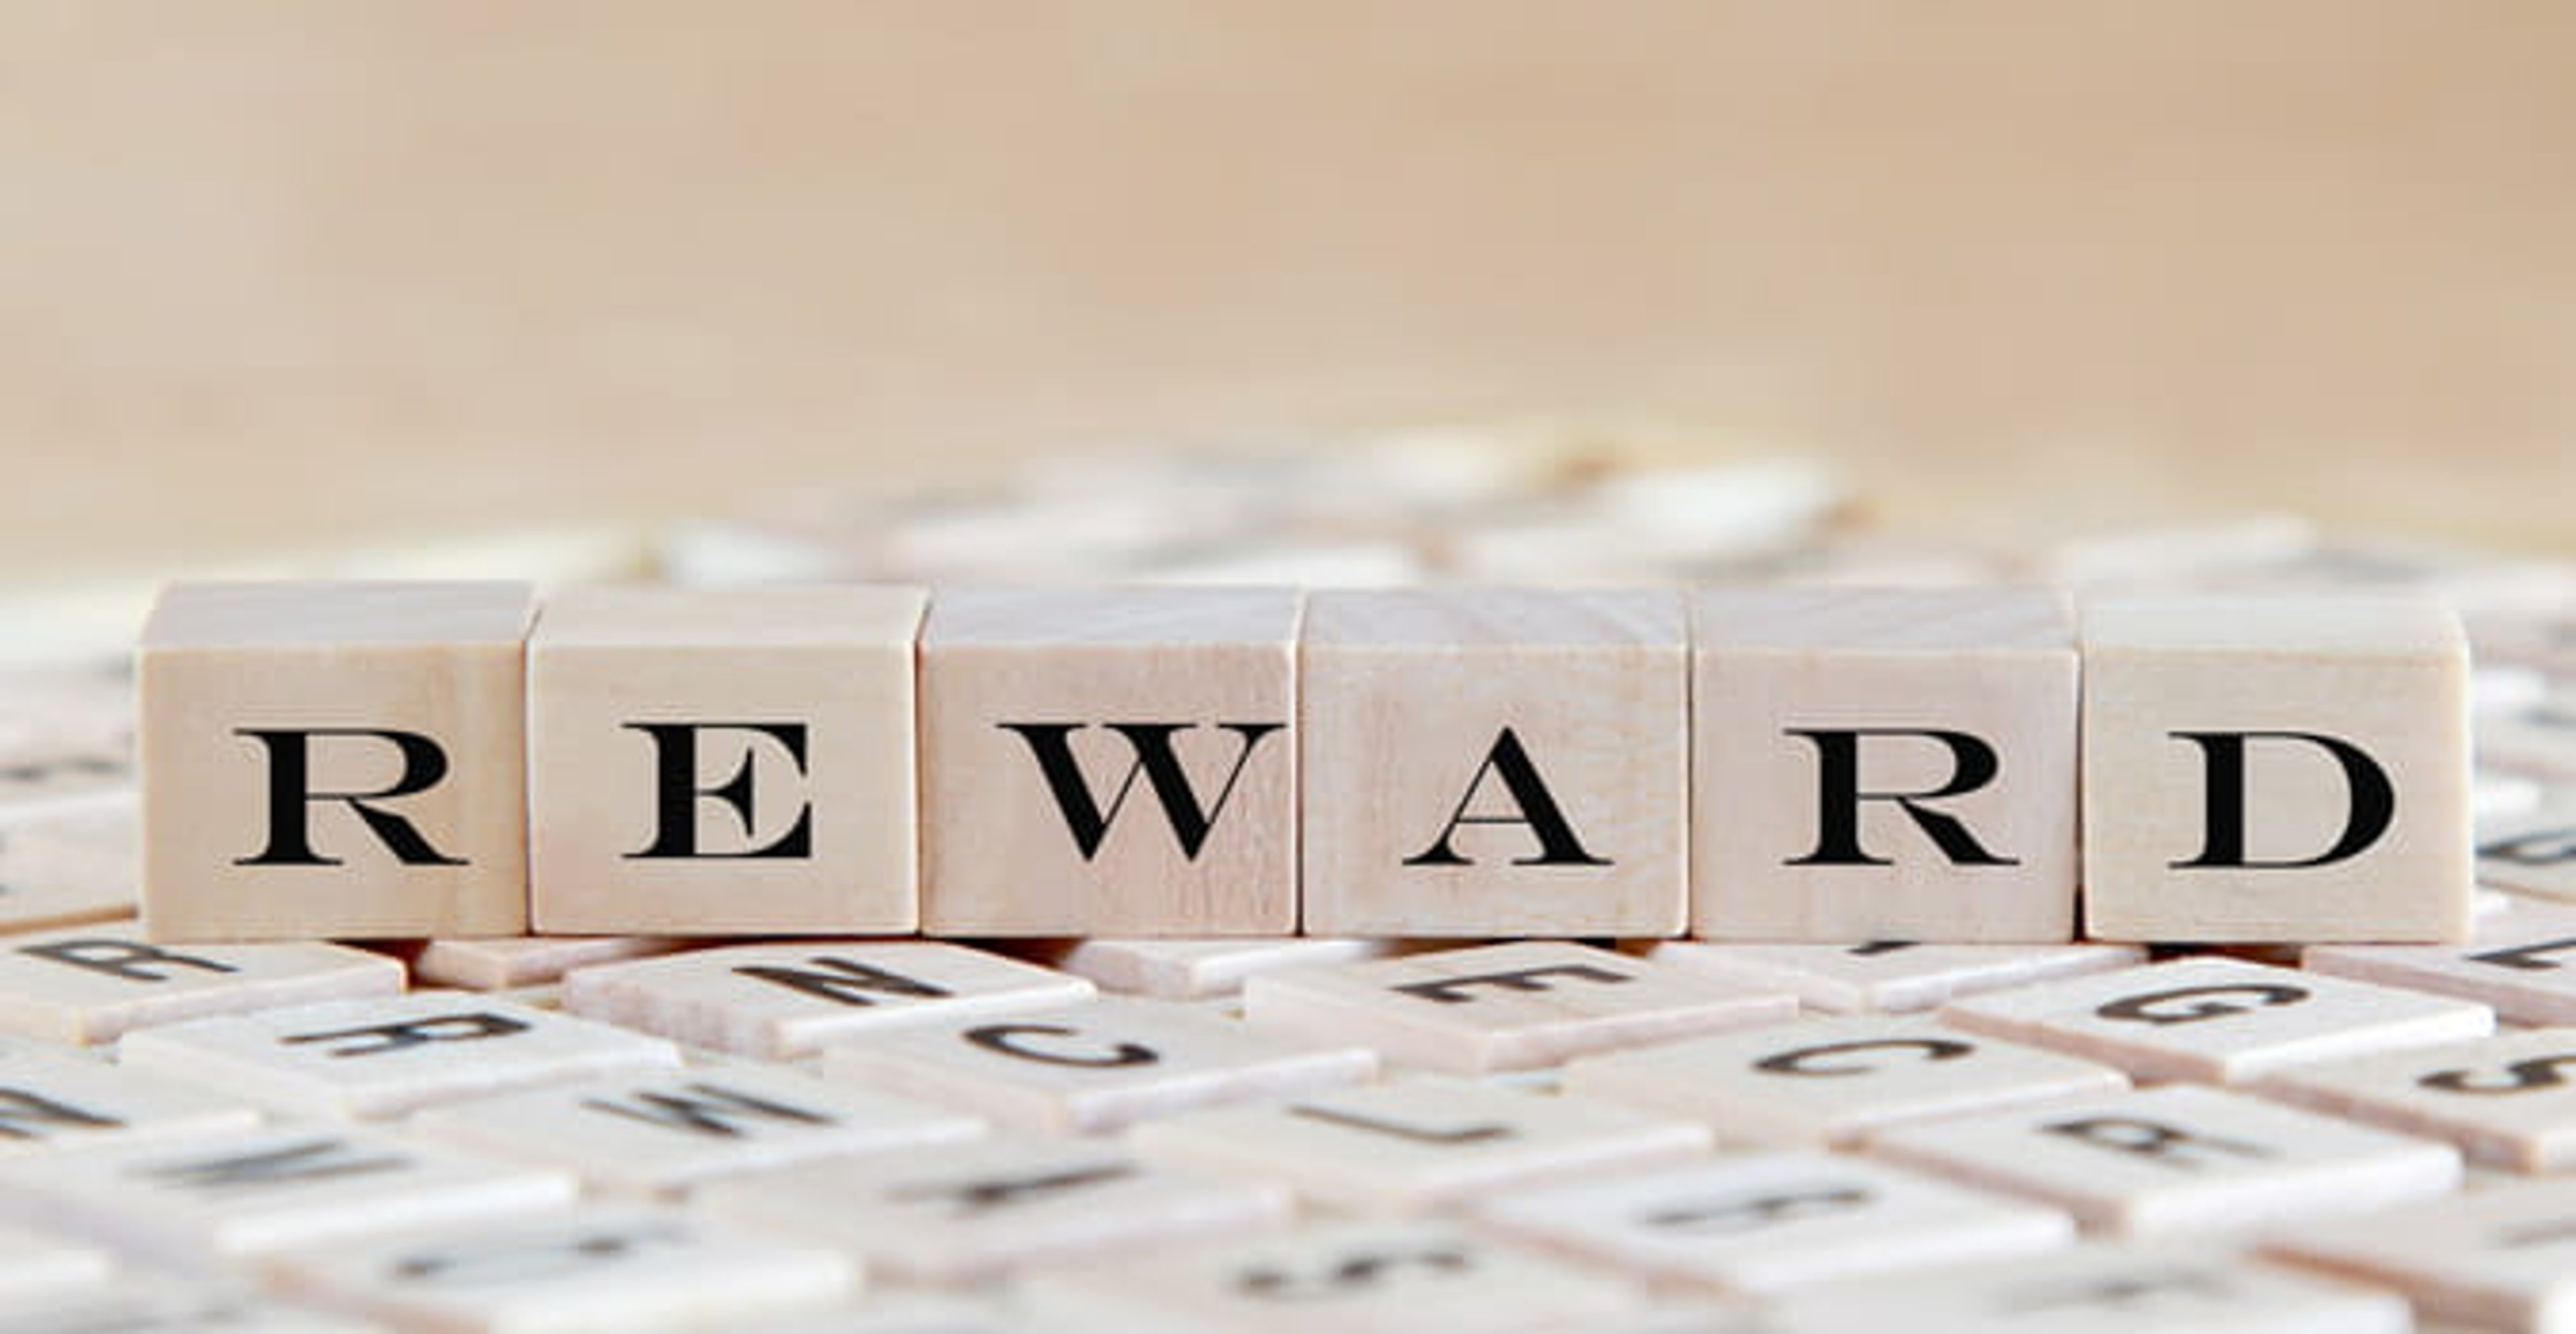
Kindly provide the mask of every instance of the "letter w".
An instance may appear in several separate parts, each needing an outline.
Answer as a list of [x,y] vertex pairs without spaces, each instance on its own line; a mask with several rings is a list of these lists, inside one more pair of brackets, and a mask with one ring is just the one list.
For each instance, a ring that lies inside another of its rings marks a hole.
[[1070,736],[1089,724],[1005,723],[997,725],[1026,741],[1085,861],[1094,859],[1142,773],[1171,824],[1184,856],[1195,861],[1259,740],[1285,726],[1277,723],[1222,723],[1215,726],[1238,736],[1241,746],[1214,800],[1202,805],[1173,747],[1173,735],[1196,725],[1160,723],[1115,723],[1103,725],[1125,739],[1136,756],[1104,810],[1098,801],[1070,746]]

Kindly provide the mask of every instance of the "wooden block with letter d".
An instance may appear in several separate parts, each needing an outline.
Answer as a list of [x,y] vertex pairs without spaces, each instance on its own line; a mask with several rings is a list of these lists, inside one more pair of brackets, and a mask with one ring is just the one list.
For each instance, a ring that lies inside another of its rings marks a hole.
[[926,598],[918,588],[887,586],[783,586],[716,591],[631,588],[571,589],[550,595],[528,645],[531,914],[537,930],[562,933],[907,933],[917,925],[914,826],[914,644]]
[[158,941],[515,934],[526,928],[523,647],[534,604],[529,586],[516,583],[179,584],[163,592],[138,648],[143,805],[142,910],[146,931]]
[[2473,869],[2468,652],[2456,615],[2438,602],[2379,598],[2141,598],[2092,601],[2083,611],[2085,887],[2089,933],[2102,939],[2234,942],[2417,942],[2466,940],[2470,929]]
[[1775,941],[2065,942],[2073,935],[2076,903],[2078,665],[2073,614],[2063,594],[2035,589],[1953,590],[1740,589],[1703,591],[1693,598],[1693,933],[1704,938]]
[[944,590],[934,597],[919,641],[923,929],[938,935],[1275,935],[1293,932],[1297,908],[1295,680],[1300,594],[1286,589],[1056,589]]

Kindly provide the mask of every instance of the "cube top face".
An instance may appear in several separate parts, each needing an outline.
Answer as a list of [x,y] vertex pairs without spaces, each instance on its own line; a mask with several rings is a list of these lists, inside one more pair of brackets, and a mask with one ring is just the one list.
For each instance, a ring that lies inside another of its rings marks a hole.
[[2035,588],[1918,589],[1707,589],[1692,595],[1691,623],[1695,646],[1742,652],[1926,654],[2071,653],[2075,643],[2075,617],[2070,597],[2059,591]]
[[2087,600],[2082,614],[2082,640],[2089,660],[2102,655],[2148,654],[2247,654],[2309,658],[2330,657],[2339,661],[2409,659],[2465,662],[2466,638],[2455,612],[2438,600],[2396,597],[2287,597],[2107,597]]
[[1650,590],[1468,589],[1447,590],[1374,590],[1320,591],[1309,594],[1302,643],[1331,648],[1517,653],[1556,648],[1572,649],[1673,647],[1684,635],[1681,602],[1673,593]]
[[656,587],[582,587],[550,592],[529,643],[532,654],[591,648],[669,650],[699,648],[726,650],[900,646],[908,658],[929,597],[923,588],[897,585],[787,585],[716,589],[683,589]]
[[1148,649],[1162,652],[1200,646],[1274,646],[1283,652],[1293,646],[1299,632],[1302,597],[1296,590],[1264,588],[971,588],[940,591],[921,629],[923,651],[960,648],[1105,649]]
[[344,649],[476,645],[519,649],[534,613],[533,586],[524,582],[438,582],[183,583],[170,586],[156,603],[141,633],[140,648],[143,657],[194,650]]

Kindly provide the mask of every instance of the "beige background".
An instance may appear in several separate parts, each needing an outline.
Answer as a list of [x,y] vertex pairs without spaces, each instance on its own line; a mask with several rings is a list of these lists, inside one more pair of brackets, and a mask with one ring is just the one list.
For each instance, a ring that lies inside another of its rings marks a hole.
[[808,477],[966,467],[1019,452],[1252,425],[1359,422],[1536,409],[1663,411],[1837,454],[1903,508],[2019,491],[2309,503],[2345,518],[2567,546],[2576,415],[2576,6],[2513,0],[2315,3],[1085,3],[161,3],[0,0],[0,571],[562,515],[667,515]]

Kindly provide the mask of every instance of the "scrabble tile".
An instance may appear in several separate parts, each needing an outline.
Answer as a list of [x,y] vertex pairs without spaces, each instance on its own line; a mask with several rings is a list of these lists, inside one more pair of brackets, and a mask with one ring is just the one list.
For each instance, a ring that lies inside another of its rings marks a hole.
[[1089,978],[1105,990],[1176,1000],[1237,994],[1248,976],[1280,969],[1378,958],[1392,951],[1392,942],[1377,938],[1247,937],[1239,938],[1091,938],[1073,942],[1055,962],[1063,970]]
[[1893,1128],[1873,1139],[1873,1155],[1990,1189],[2027,1195],[2068,1210],[2087,1228],[2140,1237],[2173,1237],[2252,1229],[2288,1219],[2367,1210],[2437,1196],[2460,1185],[2461,1156],[2448,1145],[2407,1137],[2200,1086],[2172,1086],[2020,1110]]
[[668,954],[688,945],[685,940],[662,937],[626,936],[533,936],[529,937],[454,938],[427,941],[411,960],[411,970],[420,983],[487,991],[535,986],[557,982],[572,969]]
[[706,590],[589,587],[550,595],[528,640],[530,915],[545,933],[734,934],[908,932],[918,923],[914,830],[914,643],[927,597],[918,587],[838,585]]
[[771,1060],[811,1054],[829,1039],[966,1016],[1017,1012],[1082,1002],[1096,995],[1091,981],[962,946],[931,941],[816,941],[727,947],[573,970],[564,980],[564,1005],[572,1013],[654,1033],[691,1045]]
[[29,931],[133,916],[137,908],[136,807],[130,797],[121,795],[107,800],[78,802],[0,820],[0,931]]
[[518,583],[346,584],[176,584],[157,603],[138,648],[144,814],[141,876],[144,922],[155,940],[515,934],[526,927],[523,642],[533,609],[530,587]]
[[51,751],[74,751],[109,755],[130,754],[134,731],[134,687],[129,663],[120,655],[110,666],[0,669],[0,754],[13,756]]
[[1723,943],[1668,941],[1655,944],[1646,956],[1656,962],[1684,966],[1749,985],[1788,989],[1808,1008],[1836,1014],[1899,1013],[1932,1009],[1952,999],[2067,977],[2109,971],[2146,962],[2148,953],[2137,946],[2093,944],[2031,945],[1940,944],[1888,941],[1861,944]]
[[74,744],[58,742],[0,751],[0,818],[42,814],[128,791],[135,784],[136,774],[127,743],[121,740],[113,743]]
[[1285,1180],[1305,1199],[1328,1207],[1369,1212],[1422,1212],[1505,1188],[1688,1160],[1711,1142],[1704,1127],[1610,1105],[1490,1087],[1450,1077],[1414,1076],[1275,1105],[1202,1111],[1149,1122],[1130,1130],[1127,1140],[1149,1160],[1261,1180]]
[[219,1090],[196,1086],[109,1064],[31,1051],[0,1053],[0,1157],[157,1137],[180,1136],[250,1129],[262,1118],[252,1103]]
[[2429,1320],[2454,1321],[2480,1329],[2561,1330],[2576,1299],[2576,1196],[2562,1180],[2482,1191],[2357,1219],[2303,1225],[2270,1238],[2266,1249],[2277,1258],[2353,1281],[2398,1290]]
[[983,1127],[975,1118],[781,1067],[728,1061],[677,1070],[599,1078],[433,1107],[409,1119],[406,1127],[421,1136],[490,1155],[573,1169],[593,1189],[630,1196],[671,1195],[716,1179],[853,1154],[931,1148],[975,1137]]
[[[2475,827],[2481,832],[2481,858],[2484,854],[2485,831],[2491,822],[2530,815],[2541,810],[2549,790],[2546,784],[2534,778],[2482,768],[2473,777],[2472,806]],[[2481,866],[2481,881],[2487,879]]]
[[1678,934],[1686,907],[1687,637],[1677,595],[1644,591],[1321,591],[1310,596],[1300,655],[1300,768],[1306,776],[1303,811],[1304,925],[1308,933],[1435,936],[1536,934],[1654,936]]
[[2035,1267],[2076,1236],[2071,1218],[2055,1209],[1966,1189],[1881,1164],[1820,1153],[1778,1153],[1725,1158],[1683,1169],[1642,1173],[1503,1194],[1477,1203],[1478,1219],[1524,1241],[1665,1281],[1762,1295],[1818,1283],[1903,1281],[1894,1271],[2014,1255],[2028,1256]]
[[2477,755],[2479,763],[2556,782],[2576,781],[2576,700],[2555,691],[2538,703],[2520,710],[2490,712],[2479,717],[2477,724]]
[[1702,938],[1814,942],[1931,939],[1953,942],[2065,942],[2075,933],[2078,666],[2072,610],[2063,594],[2033,589],[1930,591],[1727,589],[1693,595],[1692,933]]
[[945,590],[934,600],[920,637],[922,923],[930,933],[967,935],[1288,934],[1297,925],[1296,640],[1301,596],[1288,590],[1151,589]]
[[10,1328],[6,1323],[7,1304],[32,1297],[90,1286],[106,1279],[113,1268],[110,1255],[97,1247],[29,1230],[0,1229],[0,1328]]
[[2472,1162],[2527,1173],[2561,1171],[2576,1166],[2576,1087],[2561,1070],[2576,1071],[2576,1028],[2520,1030],[2484,1038],[2291,1067],[2266,1077],[2255,1086],[2258,1093],[2327,1114],[2456,1144]]
[[76,927],[0,937],[0,1031],[69,1044],[104,1044],[129,1031],[158,1024],[333,999],[394,995],[404,988],[403,964],[378,954],[322,943],[159,945],[146,942],[131,922]]
[[128,1282],[0,1301],[0,1329],[38,1334],[327,1334],[383,1334],[386,1326],[357,1317],[315,1310],[265,1298],[238,1283],[182,1279],[155,1273],[149,1283]]
[[669,1042],[539,1009],[463,993],[424,991],[391,998],[330,1002],[183,1022],[129,1034],[118,1043],[123,1065],[218,1087],[281,1112],[304,1117],[379,1119],[403,1115],[428,1105],[601,1075],[664,1071],[679,1065],[679,1053]]
[[405,1329],[517,1330],[746,1328],[748,1322],[829,1306],[856,1290],[859,1274],[848,1259],[824,1247],[749,1232],[667,1209],[593,1207],[543,1217],[452,1223],[301,1248],[272,1257],[270,1265],[287,1291],[387,1320]]
[[2576,807],[2561,801],[2521,815],[2480,821],[2476,871],[2481,882],[2523,894],[2564,901],[2576,901]]
[[1571,942],[1533,941],[1417,954],[1393,959],[1265,974],[1245,984],[1245,1014],[1253,1027],[1322,1040],[1337,1038],[1362,1042],[1400,1063],[1459,1074],[1556,1066],[1574,1056],[1752,1025],[1784,1021],[1796,1015],[1796,1001],[1782,989],[1749,987]]
[[822,1049],[825,1075],[875,1089],[972,1110],[1007,1125],[1036,1130],[1092,1132],[1116,1129],[1150,1117],[1216,1104],[1302,1095],[1369,1078],[1376,1072],[1377,1056],[1351,1038],[1329,1043],[1277,1036],[1180,1004],[1110,996],[1083,1005],[1012,1015],[979,1015],[836,1041]]
[[2501,1019],[2522,1024],[2576,1024],[2576,911],[2519,900],[2502,911],[2481,916],[2467,945],[2379,946],[2312,946],[2302,953],[2302,966],[2311,972],[2460,998],[2491,1007]]
[[2128,1087],[2127,1078],[2107,1066],[2046,1050],[1979,1036],[1924,1019],[1861,1017],[1810,1021],[1670,1043],[1576,1060],[1564,1071],[1566,1092],[1706,1123],[1724,1144],[1851,1147],[1888,1126],[2116,1092]]
[[1975,1032],[2057,1049],[2119,1067],[2139,1079],[2240,1083],[2300,1062],[2485,1035],[2493,1030],[2493,1013],[2482,1005],[2220,957],[2201,957],[2100,974],[1959,1000],[1939,1011],[1944,1022]]
[[2432,942],[2467,938],[2471,881],[2467,652],[2455,614],[2436,602],[2358,599],[2097,599],[2084,608],[2083,803],[2087,934],[2112,940]]
[[196,1272],[259,1253],[432,1224],[487,1219],[563,1206],[575,1197],[572,1177],[552,1170],[510,1166],[377,1134],[306,1126],[283,1127],[0,1158],[0,1213],[19,1223],[105,1240],[138,1261]]
[[966,1145],[811,1162],[791,1170],[717,1180],[696,1194],[696,1203],[713,1215],[824,1241],[864,1258],[872,1271],[916,1284],[953,1285],[987,1281],[1032,1264],[1136,1253],[1174,1243],[1268,1229],[1288,1216],[1288,1194],[1274,1183],[1240,1182],[1151,1165],[1115,1145],[1098,1141],[1006,1135]]
[[2407,1334],[2413,1327],[2406,1302],[2396,1296],[2248,1261],[2210,1246],[2164,1243],[2151,1245],[2094,1243],[2051,1253],[2044,1264],[2025,1258],[2003,1259],[1906,1274],[1901,1281],[1824,1286],[1795,1293],[1765,1310],[1760,1334],[1845,1334],[1866,1330],[1903,1330],[1910,1334],[2195,1334],[2222,1329],[2232,1334]]

